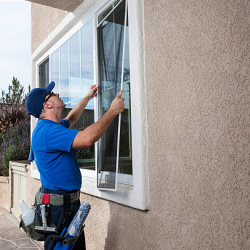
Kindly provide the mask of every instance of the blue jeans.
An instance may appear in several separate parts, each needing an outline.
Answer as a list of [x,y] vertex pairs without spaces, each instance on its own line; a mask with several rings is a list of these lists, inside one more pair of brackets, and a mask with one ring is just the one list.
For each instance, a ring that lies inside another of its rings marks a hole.
[[[64,215],[63,214],[63,206],[55,206],[51,205],[51,223],[52,223],[56,226],[58,231],[58,235],[62,235],[61,234],[64,228],[62,224]],[[41,193],[54,194],[61,194],[59,195],[74,193],[78,191],[66,191],[62,190],[56,191],[47,189],[42,186],[40,190]],[[53,250],[56,244],[55,242],[50,241],[50,236],[54,235],[52,234],[45,234],[44,249],[47,250]],[[86,249],[84,231],[83,232],[80,238],[75,245],[74,249],[72,250],[84,250]],[[80,206],[80,200],[77,201],[71,204],[71,209],[72,219],[77,212]],[[38,206],[38,213],[40,220],[41,221],[42,221],[40,209],[40,205],[36,205]]]

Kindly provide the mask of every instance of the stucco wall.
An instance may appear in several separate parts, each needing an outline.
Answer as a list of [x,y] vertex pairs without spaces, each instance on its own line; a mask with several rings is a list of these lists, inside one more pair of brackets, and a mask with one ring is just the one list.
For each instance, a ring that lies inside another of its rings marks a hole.
[[38,190],[41,185],[41,181],[37,179],[31,177],[31,166],[28,166],[27,179],[27,184],[26,182],[27,188],[27,203],[30,207],[31,206],[34,204],[36,191]]
[[69,12],[71,12],[75,10],[83,1],[84,0],[70,0],[72,1],[66,0],[26,0],[35,3],[44,5]]
[[241,250],[250,248],[250,212],[249,208],[250,152],[250,49],[250,2],[246,0],[229,1],[203,0],[199,1],[187,0],[173,1],[165,0],[159,1],[145,0],[145,20],[146,72],[148,113],[149,165],[151,210],[149,216],[156,216],[155,225],[162,226],[160,235],[153,238],[160,239],[161,249],[236,249]]
[[[31,23],[32,21],[31,30],[31,46],[32,54],[40,46],[45,39],[49,37],[49,36],[54,30],[63,20],[68,14],[76,9],[84,0],[75,0],[71,1],[63,0],[64,1],[58,0],[49,1],[47,0],[30,0],[31,4]],[[88,9],[98,0],[85,0],[85,2]]]
[[9,181],[9,177],[0,176],[0,207],[2,207],[8,210],[9,212],[10,210],[10,194]]
[[51,33],[65,17],[68,13],[67,11],[60,10],[40,4],[32,3],[31,6],[31,23],[32,21],[31,30],[31,35],[32,39],[31,46],[32,54],[39,46]]
[[[187,0],[174,1],[164,0],[159,1],[145,0],[144,4],[146,75],[148,123],[148,151],[150,198],[150,212],[144,212],[84,194],[81,195],[81,200],[92,204],[92,208],[86,223],[87,249],[124,250],[140,249],[147,250],[220,249],[227,250],[231,249],[246,250],[250,248],[249,172],[250,156],[250,118],[249,114],[250,104],[249,72],[250,68],[250,2],[242,0],[201,1]],[[33,34],[32,49],[36,48],[48,35],[46,29],[53,30],[65,14],[55,10],[54,20],[41,25],[41,8],[33,9],[32,16],[36,15],[32,30]],[[36,187],[38,182],[34,180]]]

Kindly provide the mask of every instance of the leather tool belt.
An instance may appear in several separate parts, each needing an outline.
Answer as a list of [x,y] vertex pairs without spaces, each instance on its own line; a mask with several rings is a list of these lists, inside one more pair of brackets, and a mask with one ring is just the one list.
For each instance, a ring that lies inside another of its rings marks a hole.
[[[54,194],[48,194],[42,193],[39,191],[37,191],[36,196],[36,201],[37,205],[46,204],[50,204],[56,206],[60,206],[64,205],[64,195]],[[78,201],[78,200],[80,196],[80,191],[77,191],[77,192],[69,194],[70,198],[70,203],[74,203],[74,202]]]

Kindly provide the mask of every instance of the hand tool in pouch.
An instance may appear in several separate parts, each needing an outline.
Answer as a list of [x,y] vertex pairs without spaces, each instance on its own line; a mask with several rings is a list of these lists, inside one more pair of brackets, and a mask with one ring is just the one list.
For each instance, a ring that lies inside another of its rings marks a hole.
[[42,225],[40,226],[35,226],[35,230],[38,232],[46,234],[47,233],[57,233],[57,229],[56,226],[51,223],[51,209],[50,204],[46,204],[44,201],[45,204],[41,204],[40,206],[42,221]]

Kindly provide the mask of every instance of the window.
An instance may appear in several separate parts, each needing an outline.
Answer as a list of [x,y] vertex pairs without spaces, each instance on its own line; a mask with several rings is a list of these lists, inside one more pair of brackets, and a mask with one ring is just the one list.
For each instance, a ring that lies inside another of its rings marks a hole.
[[46,60],[39,65],[39,85],[40,87],[45,88],[49,83],[49,58],[46,59]]
[[[94,75],[93,70],[94,66],[93,61],[93,20],[91,19],[85,24],[56,50],[50,55],[51,63],[51,78],[56,84],[54,92],[59,93],[62,100],[65,102],[66,106],[61,117],[66,117],[70,110],[76,106],[86,93],[90,86],[94,84]],[[75,149],[80,169],[95,170],[95,145],[87,148]],[[94,123],[94,100],[91,100],[77,123],[71,129],[81,130]]]
[[[132,175],[132,160],[130,96],[130,77],[129,58],[128,25],[127,17],[125,14],[125,0],[121,1],[117,1],[107,8],[103,13],[98,16],[99,24],[97,29],[98,59],[98,76],[97,78],[99,86],[98,103],[96,110],[100,119],[108,109],[111,103],[122,87],[124,89],[125,105],[125,109],[121,116],[117,116],[98,143],[97,160],[98,158],[98,187],[116,189],[118,166],[119,165],[119,174],[125,174]],[[94,26],[93,19],[91,19],[86,23],[50,55],[51,65],[51,80],[56,82],[55,92],[59,93],[62,100],[66,103],[66,107],[63,113],[63,117],[66,117],[70,110],[75,107],[86,93],[90,86],[94,84],[94,56],[93,51],[94,43],[93,38]],[[79,165],[81,169],[90,170],[95,170],[95,146],[87,148],[76,149],[76,153]],[[81,130],[94,123],[94,100],[91,100],[87,106],[80,119],[74,126],[73,129]]]
[[132,152],[131,125],[130,92],[130,75],[128,31],[127,9],[125,4],[126,0],[121,1],[117,1],[110,6],[103,12],[98,17],[99,24],[97,30],[98,56],[98,75],[100,91],[98,97],[98,118],[100,119],[109,108],[113,100],[122,88],[124,90],[123,97],[125,97],[125,109],[121,115],[115,117],[115,118],[102,137],[98,142],[98,155],[97,159],[98,177],[98,187],[108,189],[116,189],[117,183],[117,171],[121,174],[132,174]]
[[[107,110],[109,103],[122,86],[124,90],[123,96],[126,98],[125,109],[121,116],[121,124],[119,129],[119,120],[114,122],[116,126],[113,139],[110,135],[112,131],[103,136],[102,140],[92,148],[77,153],[82,175],[82,184],[81,191],[88,194],[144,210],[149,208],[148,174],[147,163],[147,131],[146,106],[144,72],[145,67],[144,58],[143,0],[135,1],[131,0],[104,0],[94,2],[90,7],[88,2],[84,1],[74,12],[69,14],[64,20],[41,45],[32,55],[32,61],[33,87],[39,87],[39,68],[45,60],[49,57],[49,80],[55,81],[56,85],[55,91],[59,93],[67,105],[64,111],[64,117],[76,105],[86,92],[90,85],[98,83],[100,87],[98,95],[87,107],[79,122],[75,125],[75,129],[83,129],[96,121]],[[39,174],[33,162],[32,165],[31,177],[39,178]],[[98,161],[100,154],[106,155],[104,160],[109,169],[104,169],[102,163]],[[113,144],[112,140],[116,143],[115,150],[109,150],[115,154],[110,154],[106,148]],[[31,129],[35,127],[36,118],[32,118]],[[105,190],[115,190],[114,182],[118,182],[116,192],[110,192]],[[128,10],[126,15],[126,2],[128,2]],[[101,188],[97,189],[97,183]]]

